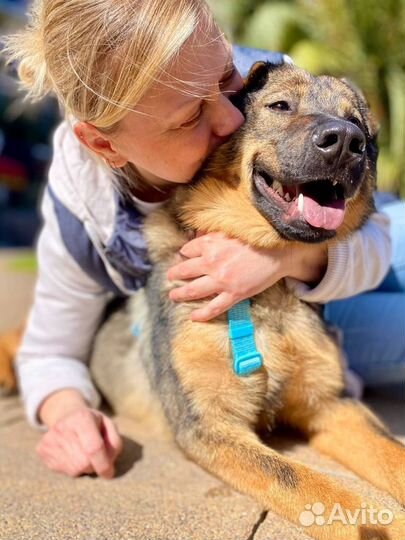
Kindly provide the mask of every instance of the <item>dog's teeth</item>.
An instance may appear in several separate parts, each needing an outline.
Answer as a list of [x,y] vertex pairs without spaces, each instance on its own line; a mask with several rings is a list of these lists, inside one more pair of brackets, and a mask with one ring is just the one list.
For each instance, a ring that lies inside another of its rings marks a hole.
[[284,197],[284,194],[283,187],[280,182],[276,181],[274,181],[272,185],[272,189],[281,197]]
[[301,214],[303,214],[304,210],[304,197],[302,193],[300,193],[298,199],[298,208]]
[[287,192],[284,197],[284,198],[286,202],[290,202],[291,201],[291,197],[289,193]]
[[333,186],[336,186],[338,182],[336,180],[334,181],[333,182]]

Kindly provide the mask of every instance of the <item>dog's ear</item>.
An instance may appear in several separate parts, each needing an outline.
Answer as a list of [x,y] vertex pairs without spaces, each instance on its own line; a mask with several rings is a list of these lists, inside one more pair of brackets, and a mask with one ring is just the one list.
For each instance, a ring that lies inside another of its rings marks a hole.
[[267,61],[259,61],[254,63],[249,72],[245,80],[245,87],[249,93],[261,90],[265,85],[268,79],[270,73],[271,73],[286,66],[285,62],[278,63],[274,63]]
[[269,62],[259,61],[254,63],[249,72],[245,81],[245,87],[249,88],[249,91],[252,92],[257,91],[264,87],[267,81],[269,73],[271,69],[272,64]]
[[378,156],[378,142],[377,142],[379,130],[379,125],[375,117],[372,113],[366,98],[358,86],[350,80],[344,78],[340,80],[355,94],[357,103],[355,103],[362,117],[364,123],[367,129],[366,137],[367,141],[367,152],[375,170]]
[[268,79],[269,73],[285,65],[281,63],[278,64],[265,61],[259,61],[254,63],[249,72],[244,82],[244,88],[239,92],[230,98],[233,104],[244,114],[246,106],[248,95],[261,90],[265,85]]
[[369,104],[365,96],[359,87],[352,81],[346,78],[342,78],[341,81],[353,91],[356,96],[358,108],[367,126],[371,138],[377,136],[379,129],[379,125],[374,116],[371,112]]

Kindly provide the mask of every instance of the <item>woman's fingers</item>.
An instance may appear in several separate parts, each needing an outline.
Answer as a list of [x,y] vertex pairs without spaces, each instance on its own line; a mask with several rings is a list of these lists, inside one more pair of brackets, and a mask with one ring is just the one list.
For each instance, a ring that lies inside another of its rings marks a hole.
[[103,420],[102,414],[95,411],[90,411],[92,415],[83,415],[81,421],[76,430],[81,447],[88,459],[96,474],[101,477],[108,479],[114,477],[114,470],[113,459],[108,453],[104,440],[100,432],[100,428]]
[[80,445],[76,433],[70,430],[64,431],[63,436],[56,430],[51,429],[43,437],[37,446],[36,451],[38,455],[46,466],[53,471],[66,474],[71,477],[76,477],[87,473],[93,473],[94,471]]
[[72,477],[76,477],[85,474],[95,473],[94,468],[90,462],[89,458],[83,450],[77,433],[74,431],[68,431],[60,442],[60,445],[62,449],[62,453],[60,456],[60,460],[61,470]]
[[235,297],[231,293],[223,292],[217,296],[212,300],[205,306],[196,310],[191,313],[191,320],[198,322],[205,322],[210,320],[226,312],[235,302]]
[[193,239],[186,243],[180,250],[180,254],[188,258],[198,257],[202,255],[205,250],[221,239],[224,239],[226,236],[221,233],[207,233],[209,234],[204,234]]
[[[42,461],[47,467],[56,472],[66,472],[61,465],[61,458],[64,459],[64,451],[62,447],[50,436],[50,432],[47,432],[40,440],[36,447],[36,452]],[[66,466],[66,460],[65,463]]]
[[181,280],[197,278],[202,276],[206,273],[204,270],[204,259],[201,257],[195,257],[186,260],[170,268],[167,273],[167,278],[170,280]]
[[205,276],[195,279],[191,282],[170,291],[169,296],[170,299],[177,302],[190,301],[208,297],[216,294],[217,290],[214,280],[210,276],[206,275]]
[[114,462],[123,449],[123,444],[122,439],[119,434],[115,425],[111,419],[103,414],[102,420],[101,433],[105,444],[107,452]]

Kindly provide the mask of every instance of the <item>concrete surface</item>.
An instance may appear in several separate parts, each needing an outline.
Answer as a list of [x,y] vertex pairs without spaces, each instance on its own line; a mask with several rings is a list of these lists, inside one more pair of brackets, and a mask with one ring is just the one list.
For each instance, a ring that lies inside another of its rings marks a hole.
[[[89,476],[71,479],[47,470],[35,455],[35,446],[41,435],[26,424],[18,396],[0,399],[0,540],[243,540],[304,540],[308,538],[305,533],[271,512],[265,512],[253,500],[234,491],[186,459],[170,441],[152,435],[147,425],[138,424],[126,418],[115,418],[117,425],[124,438],[124,451],[118,460],[116,477],[109,481]],[[326,458],[319,456],[301,441],[283,434],[272,437],[272,445],[284,453],[327,473],[339,478],[341,482],[395,510],[399,510],[399,506],[390,497],[358,479],[350,472]],[[385,406],[394,421],[404,417],[401,404],[385,402]]]
[[17,398],[0,399],[1,436],[0,455],[1,498],[0,515],[0,539],[5,540],[52,540],[68,539],[99,540],[164,540],[214,538],[223,539],[248,538],[262,510],[247,498],[235,493],[204,472],[192,462],[187,461],[171,443],[148,438],[145,430],[124,419],[116,419],[124,438],[125,449],[117,464],[117,474],[114,480],[108,481],[88,476],[72,479],[48,471],[37,459],[33,448],[41,435],[26,426]]
[[[124,437],[124,452],[118,459],[116,477],[109,481],[88,476],[72,479],[51,472],[36,458],[35,447],[42,434],[27,426],[18,396],[0,398],[0,540],[245,540],[306,540],[305,531],[299,529],[270,512],[266,512],[251,499],[234,491],[186,459],[170,440],[154,433],[153,426],[118,417],[115,421]],[[272,445],[284,453],[327,473],[339,478],[341,482],[381,502],[388,508],[398,510],[398,506],[390,497],[358,479],[350,472],[326,458],[319,456],[301,441],[285,434],[272,436]],[[17,324],[28,308],[32,287],[32,276],[12,276],[0,256],[0,329]],[[375,394],[368,398],[373,408],[380,412],[395,433],[405,441],[404,404],[384,399]]]

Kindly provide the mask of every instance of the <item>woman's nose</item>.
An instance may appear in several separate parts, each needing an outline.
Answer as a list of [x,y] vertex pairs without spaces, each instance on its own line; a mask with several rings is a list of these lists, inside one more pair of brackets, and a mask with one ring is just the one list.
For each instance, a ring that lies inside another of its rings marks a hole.
[[244,122],[244,116],[230,101],[225,95],[220,95],[218,101],[214,104],[211,112],[212,130],[215,135],[219,137],[227,137],[234,133]]

